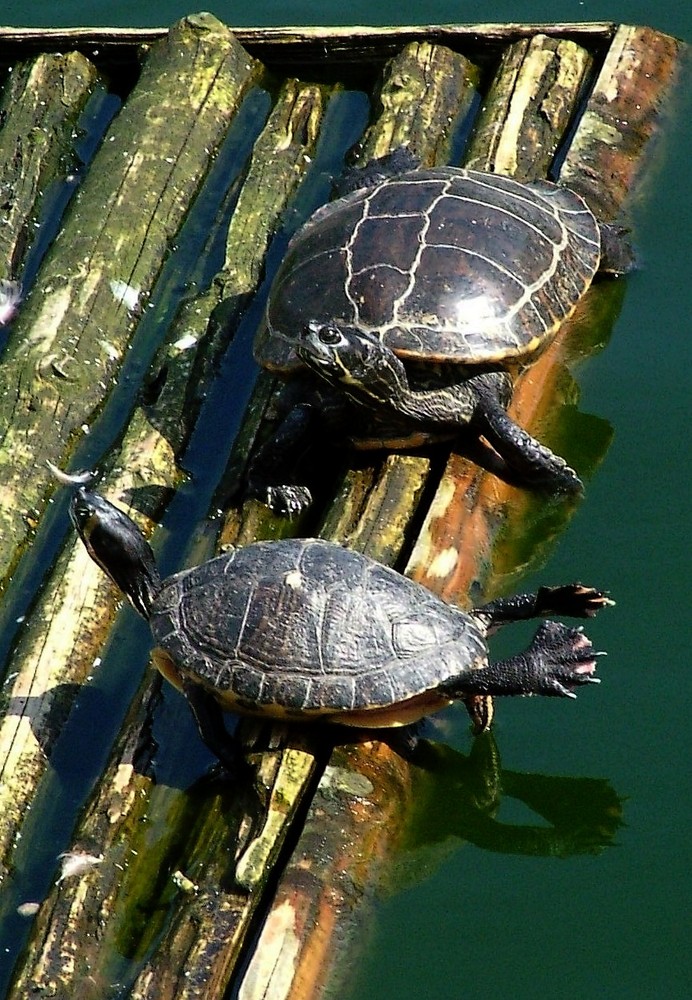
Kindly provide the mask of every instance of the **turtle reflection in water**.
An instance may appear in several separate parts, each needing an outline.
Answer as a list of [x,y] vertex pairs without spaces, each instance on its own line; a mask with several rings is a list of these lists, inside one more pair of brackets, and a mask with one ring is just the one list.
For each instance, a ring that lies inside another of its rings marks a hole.
[[397,889],[420,880],[421,871],[431,872],[437,860],[447,859],[452,843],[470,842],[482,849],[507,854],[564,858],[577,855],[596,854],[611,845],[623,822],[624,802],[607,779],[580,776],[573,777],[503,769],[499,750],[491,732],[486,732],[473,739],[467,754],[441,743],[420,739],[415,748],[412,796],[413,810],[403,829],[393,878]]
[[221,761],[231,766],[236,757],[223,723],[222,710],[299,722],[319,720],[350,726],[379,728],[406,725],[469,695],[548,695],[574,697],[574,688],[593,681],[597,655],[583,631],[551,621],[543,622],[527,651],[500,662],[489,663],[486,637],[491,630],[506,623],[553,614],[589,618],[610,601],[601,591],[575,584],[498,600],[467,613],[447,604],[420,585],[362,555],[321,539],[302,539],[256,542],[161,581],[150,546],[130,518],[96,493],[79,484],[70,503],[71,518],[90,555],[149,622],[156,646],[154,660],[165,677],[185,692],[204,740]]
[[[507,177],[452,167],[395,171],[413,159],[401,154],[357,172],[359,188],[316,212],[292,240],[271,289],[264,323],[254,348],[259,363],[287,378],[311,371],[322,379],[322,394],[305,386],[287,394],[285,422],[256,458],[249,473],[249,491],[283,513],[295,514],[310,502],[309,488],[293,480],[294,453],[287,446],[315,425],[345,439],[357,448],[416,447],[429,441],[452,439],[466,426],[490,443],[507,470],[522,482],[571,492],[582,488],[575,470],[515,423],[506,413],[513,382],[503,366],[525,359],[547,342],[574,309],[600,267],[616,272],[627,269],[626,251],[613,228],[601,226],[579,194],[550,182],[521,183]],[[604,236],[609,244],[609,260],[604,264]]]

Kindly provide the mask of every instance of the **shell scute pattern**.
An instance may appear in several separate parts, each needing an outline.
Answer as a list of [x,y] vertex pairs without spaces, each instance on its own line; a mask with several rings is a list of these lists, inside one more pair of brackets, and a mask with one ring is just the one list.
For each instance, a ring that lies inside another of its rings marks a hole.
[[584,202],[572,191],[547,183],[521,184],[510,178],[451,168],[406,173],[343,198],[314,223],[309,223],[293,240],[270,297],[266,327],[256,346],[260,360],[272,367],[291,367],[296,361],[291,347],[307,320],[343,322],[375,333],[401,355],[459,362],[484,362],[519,355],[552,333],[571,312],[597,270],[600,258],[600,236],[597,222]]
[[482,635],[467,616],[432,599],[424,588],[377,564],[366,562],[347,550],[335,550],[317,540],[256,543],[169,579],[155,604],[151,622],[155,638],[184,673],[192,675],[250,705],[279,705],[288,711],[320,711],[388,705],[429,689],[479,663],[486,653]]

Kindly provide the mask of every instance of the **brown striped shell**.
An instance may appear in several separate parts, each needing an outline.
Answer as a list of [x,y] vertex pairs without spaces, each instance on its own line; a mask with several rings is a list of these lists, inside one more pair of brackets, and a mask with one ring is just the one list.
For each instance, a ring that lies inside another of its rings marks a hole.
[[437,362],[486,363],[528,354],[553,333],[574,308],[600,266],[600,232],[595,218],[580,196],[566,188],[547,182],[525,184],[503,176],[449,167],[406,172],[349,195],[319,210],[294,237],[271,288],[264,327],[254,349],[259,362],[267,367],[286,372],[301,364],[293,349],[300,332],[308,322],[343,324],[374,333],[400,356]]
[[435,692],[441,683],[485,665],[487,651],[482,628],[472,617],[448,605],[420,585],[362,555],[325,541],[289,539],[254,543],[167,579],[154,603],[150,623],[156,643],[170,658],[180,674],[202,684],[220,697],[226,707],[258,713],[299,717],[304,714],[341,715],[391,706]]

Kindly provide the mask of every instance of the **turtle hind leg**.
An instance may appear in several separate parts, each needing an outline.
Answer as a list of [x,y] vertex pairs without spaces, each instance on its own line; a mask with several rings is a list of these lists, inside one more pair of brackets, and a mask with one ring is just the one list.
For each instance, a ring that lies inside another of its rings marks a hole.
[[631,244],[631,232],[628,227],[614,223],[600,223],[601,243],[601,259],[598,272],[615,277],[623,276],[636,270],[638,264],[636,252]]
[[592,618],[605,607],[612,606],[615,602],[603,591],[577,583],[553,587],[540,587],[536,593],[514,595],[500,598],[473,609],[472,614],[477,618],[487,623],[487,629],[492,630],[509,623],[553,615],[562,615],[579,618]]
[[503,373],[489,373],[473,377],[468,383],[474,390],[478,399],[472,419],[473,427],[482,434],[511,469],[532,484],[569,492],[580,492],[583,488],[583,483],[575,471],[563,459],[533,437],[510,418],[501,400],[501,396],[506,390],[507,376]]
[[370,189],[391,178],[421,167],[420,158],[416,156],[408,146],[399,146],[391,152],[371,160],[364,166],[355,166],[347,167],[341,176],[333,184],[334,193],[336,197],[342,197],[353,192],[364,189]]
[[600,683],[594,675],[597,657],[605,654],[595,652],[590,641],[580,629],[570,628],[558,622],[546,621],[541,625],[527,651],[507,659],[490,663],[486,667],[471,671],[446,689],[456,698],[465,698],[470,694],[499,695],[531,695],[576,697],[575,688],[590,683]]

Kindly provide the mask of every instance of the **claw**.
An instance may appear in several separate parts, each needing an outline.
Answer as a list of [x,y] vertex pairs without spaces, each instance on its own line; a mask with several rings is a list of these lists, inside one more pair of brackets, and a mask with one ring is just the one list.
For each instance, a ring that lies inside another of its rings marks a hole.
[[602,609],[609,606],[615,606],[616,602],[609,597],[606,593],[590,588],[583,588],[581,594],[586,600],[584,611],[585,616],[590,618],[595,616]]

